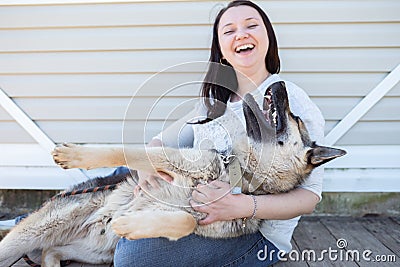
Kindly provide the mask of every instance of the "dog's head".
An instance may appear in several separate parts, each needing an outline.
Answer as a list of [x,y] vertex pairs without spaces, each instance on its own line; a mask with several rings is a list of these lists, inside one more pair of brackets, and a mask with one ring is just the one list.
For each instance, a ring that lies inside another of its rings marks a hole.
[[249,140],[249,145],[247,149],[249,155],[247,164],[248,172],[253,174],[250,191],[254,191],[257,186],[263,185],[263,190],[269,192],[283,192],[291,189],[302,182],[311,172],[314,168],[323,164],[335,158],[340,157],[346,154],[344,150],[328,147],[318,145],[310,139],[307,129],[301,119],[290,111],[288,96],[284,82],[276,82],[270,86],[267,90],[263,100],[263,109],[261,110],[251,94],[245,95],[243,103],[243,109],[246,121],[246,129]]

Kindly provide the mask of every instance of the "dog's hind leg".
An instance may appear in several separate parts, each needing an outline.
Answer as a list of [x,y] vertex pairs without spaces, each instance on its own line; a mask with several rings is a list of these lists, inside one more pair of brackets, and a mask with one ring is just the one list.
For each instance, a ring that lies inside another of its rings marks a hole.
[[60,263],[62,256],[62,250],[59,249],[59,247],[56,247],[45,250],[43,250],[42,254],[41,263],[41,267],[61,267],[61,263]]
[[193,233],[197,223],[193,216],[186,212],[180,210],[174,211],[153,210],[145,211],[137,211],[129,213],[116,219],[112,224],[112,228],[116,234],[117,234],[131,240],[144,238],[165,237],[171,240],[176,240]]
[[[110,264],[113,259],[113,253],[100,250],[94,251],[87,247],[80,245],[85,242],[81,240],[77,240],[71,244],[63,246],[58,246],[47,249],[42,251],[41,266],[44,267],[60,267],[60,261],[72,260],[80,263],[101,264]],[[90,253],[87,252],[90,250]]]

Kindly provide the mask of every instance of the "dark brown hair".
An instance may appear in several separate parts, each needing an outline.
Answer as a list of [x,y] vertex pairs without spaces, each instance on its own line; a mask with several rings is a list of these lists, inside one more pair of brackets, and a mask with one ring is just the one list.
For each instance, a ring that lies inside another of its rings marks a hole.
[[[224,114],[226,108],[226,104],[229,99],[231,94],[236,92],[238,88],[238,83],[235,71],[229,63],[225,60],[222,61],[222,53],[220,47],[218,35],[218,29],[221,17],[229,8],[240,6],[249,6],[257,10],[261,17],[265,25],[267,31],[269,42],[269,46],[265,60],[266,68],[269,73],[274,74],[279,73],[280,69],[280,61],[278,51],[277,40],[271,23],[265,12],[257,5],[251,1],[241,0],[231,2],[224,8],[219,11],[214,22],[213,29],[213,37],[211,47],[211,51],[209,60],[210,64],[203,83],[201,91],[201,95],[204,99],[204,103],[207,108],[207,119],[198,123],[204,123],[214,119]],[[219,64],[221,63],[226,65]]]

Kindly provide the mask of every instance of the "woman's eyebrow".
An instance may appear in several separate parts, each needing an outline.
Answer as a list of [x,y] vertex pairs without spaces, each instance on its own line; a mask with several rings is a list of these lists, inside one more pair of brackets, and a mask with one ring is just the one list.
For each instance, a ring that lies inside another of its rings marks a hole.
[[223,26],[220,28],[222,29],[233,24],[234,23],[228,23]]
[[259,19],[254,17],[250,17],[246,19],[246,21],[251,20],[257,20],[258,22]]
[[[254,17],[249,17],[245,19],[245,21],[252,20],[258,20],[256,21],[260,20]],[[225,28],[225,27],[233,25],[233,23],[229,22],[231,23],[228,23],[221,27],[221,29]]]

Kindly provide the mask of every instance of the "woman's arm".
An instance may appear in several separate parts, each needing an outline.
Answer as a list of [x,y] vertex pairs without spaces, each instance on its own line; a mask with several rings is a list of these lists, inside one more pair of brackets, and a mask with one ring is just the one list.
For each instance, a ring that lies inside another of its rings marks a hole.
[[306,189],[298,188],[287,193],[263,195],[255,196],[256,202],[256,206],[252,196],[243,194],[236,195],[230,194],[230,184],[219,181],[215,181],[206,186],[200,186],[193,194],[193,199],[191,203],[195,210],[209,214],[200,224],[208,224],[217,221],[231,220],[238,218],[251,218],[256,207],[255,217],[261,219],[270,219],[279,220],[290,219],[300,215],[312,213],[319,200],[319,196]]
[[[194,118],[198,113],[197,109],[193,109],[193,110],[183,117],[172,124],[168,127],[161,133],[152,139],[147,145],[149,147],[157,147],[166,146],[170,147],[189,146],[193,146],[193,132],[190,125],[189,126],[186,122]],[[164,173],[151,173],[140,171],[138,171],[138,182],[139,188],[136,189],[136,192],[141,188],[145,190],[149,190],[149,186],[157,188],[159,187],[159,183],[157,181],[157,177],[161,178],[167,181],[172,181],[172,177]]]

